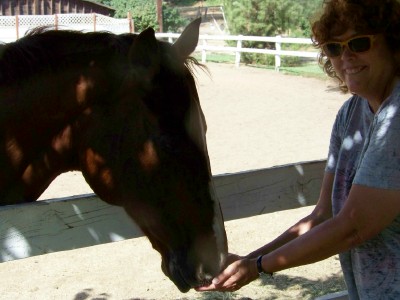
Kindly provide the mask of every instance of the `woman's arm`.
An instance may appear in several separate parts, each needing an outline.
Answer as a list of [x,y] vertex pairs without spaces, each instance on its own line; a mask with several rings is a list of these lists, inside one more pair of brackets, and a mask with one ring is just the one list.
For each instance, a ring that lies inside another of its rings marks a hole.
[[[255,257],[269,251],[274,248],[276,249],[262,257],[262,267],[265,272],[271,273],[286,269],[319,261],[341,252],[348,250],[375,236],[390,224],[400,213],[400,190],[385,190],[358,185],[354,185],[344,206],[341,211],[336,217],[327,219],[326,208],[328,204],[322,190],[320,200],[312,214],[295,225],[275,240],[250,254],[251,258],[237,261],[228,266],[209,286],[200,288],[197,290],[214,290],[227,291],[236,290],[254,280],[258,277]],[[324,180],[323,187],[327,193],[326,184],[334,179],[332,175],[326,174]]]
[[258,256],[267,254],[280,247],[292,240],[305,233],[314,227],[331,218],[332,216],[331,196],[334,176],[334,174],[329,173],[325,173],[322,184],[319,199],[312,213],[298,222],[287,230],[281,235],[271,242],[256,250],[248,254],[245,258],[257,258]]
[[195,290],[201,291],[218,290],[224,291],[237,289],[259,277],[256,266],[256,260],[258,256],[267,254],[293,240],[299,236],[307,232],[312,228],[332,217],[331,197],[334,174],[329,173],[325,173],[322,184],[320,195],[318,202],[312,213],[298,222],[287,230],[277,238],[271,242],[243,257],[232,255],[231,264],[218,276],[213,281],[213,283],[207,286],[200,287]]
[[400,190],[389,190],[373,188],[359,185],[353,185],[347,201],[339,214],[335,217],[315,227],[305,234],[279,248],[263,257],[262,264],[263,268],[268,272],[273,272],[297,266],[311,263],[319,261],[341,252],[348,250],[374,237],[393,222],[396,217],[400,214]]

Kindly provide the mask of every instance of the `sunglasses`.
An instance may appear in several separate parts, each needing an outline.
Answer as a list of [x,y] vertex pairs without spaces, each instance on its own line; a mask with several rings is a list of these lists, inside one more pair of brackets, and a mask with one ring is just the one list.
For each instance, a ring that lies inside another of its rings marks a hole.
[[322,49],[326,55],[330,58],[341,56],[344,50],[345,45],[351,52],[355,53],[359,53],[369,51],[372,46],[375,39],[375,35],[361,35],[359,36],[353,37],[345,41],[341,42],[327,42],[322,45]]

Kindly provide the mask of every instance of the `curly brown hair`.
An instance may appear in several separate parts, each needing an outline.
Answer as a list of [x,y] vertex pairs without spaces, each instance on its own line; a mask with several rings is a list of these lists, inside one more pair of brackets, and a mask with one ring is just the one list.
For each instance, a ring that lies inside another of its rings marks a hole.
[[320,49],[318,61],[320,65],[328,76],[338,79],[342,91],[347,92],[348,89],[344,82],[338,77],[333,67],[329,58],[325,55],[321,49],[321,45],[330,40],[335,36],[341,35],[349,29],[353,29],[357,32],[363,34],[383,34],[397,62],[397,71],[400,75],[400,0],[325,0],[323,10],[318,20],[312,24],[313,41],[315,46]]

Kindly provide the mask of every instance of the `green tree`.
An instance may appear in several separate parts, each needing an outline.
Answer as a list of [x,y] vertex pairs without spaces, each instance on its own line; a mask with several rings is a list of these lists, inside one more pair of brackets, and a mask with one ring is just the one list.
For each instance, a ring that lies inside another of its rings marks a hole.
[[111,6],[116,10],[114,17],[119,18],[126,18],[128,12],[131,11],[133,20],[134,21],[135,31],[141,31],[149,27],[153,27],[157,31],[159,27],[158,26],[156,12],[156,5],[155,1],[141,0],[111,0]]
[[323,4],[323,0],[298,0],[302,8],[302,11],[300,19],[298,21],[298,26],[299,34],[303,37],[310,37],[311,35],[311,28],[310,23],[314,20],[316,15],[321,11]]
[[232,34],[268,36],[286,33],[292,29],[298,27],[298,23],[304,13],[301,1],[297,0],[266,0],[262,1],[258,0],[223,0],[226,15],[230,28]]
[[[284,35],[288,35],[292,37],[306,37],[310,36],[310,32],[309,20],[319,5],[321,5],[323,0],[223,0],[226,18],[229,26],[230,34],[237,35],[269,36]],[[248,63],[255,63],[272,64],[273,56],[263,56],[251,54],[243,54],[244,61]],[[242,47],[248,47],[266,49],[275,49],[275,43],[259,42],[245,42]],[[258,61],[265,58],[268,61]]]
[[[149,27],[155,28],[156,32],[159,28],[159,25],[157,21],[156,10],[156,4],[155,0],[99,0],[98,2],[109,6],[115,9],[114,18],[126,18],[129,11],[131,12],[136,32],[140,32]],[[179,32],[188,22],[180,16],[178,11],[173,7],[163,2],[163,25],[164,31],[175,32]]]
[[182,17],[177,9],[171,6],[169,6],[163,3],[163,26],[164,32],[180,32],[189,22],[189,20]]

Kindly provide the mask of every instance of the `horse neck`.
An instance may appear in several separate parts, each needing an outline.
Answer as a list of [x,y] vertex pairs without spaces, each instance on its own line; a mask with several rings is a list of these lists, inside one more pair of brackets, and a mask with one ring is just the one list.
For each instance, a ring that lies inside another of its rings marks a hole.
[[[67,58],[72,61],[64,62],[61,58],[54,57],[53,53],[63,50],[55,41],[46,41],[35,46],[51,48],[53,55],[46,60],[38,59],[46,56],[46,48],[36,55],[27,51],[13,51],[12,47],[6,51],[2,48],[3,56],[0,60],[0,142],[2,146],[0,150],[0,164],[4,167],[0,171],[0,196],[12,202],[17,202],[25,199],[34,200],[44,191],[54,178],[65,171],[79,169],[77,147],[81,138],[84,121],[94,108],[108,105],[112,99],[109,91],[114,90],[120,80],[115,76],[110,76],[110,56],[94,51],[92,56],[90,49],[84,49],[85,58],[72,50]],[[24,65],[24,61],[17,56],[26,56],[40,61],[30,63],[25,71],[18,62]],[[26,45],[22,43],[15,45],[23,49]],[[50,47],[52,43],[57,46]],[[61,61],[61,66],[56,64]],[[12,191],[18,191],[17,195]]]

